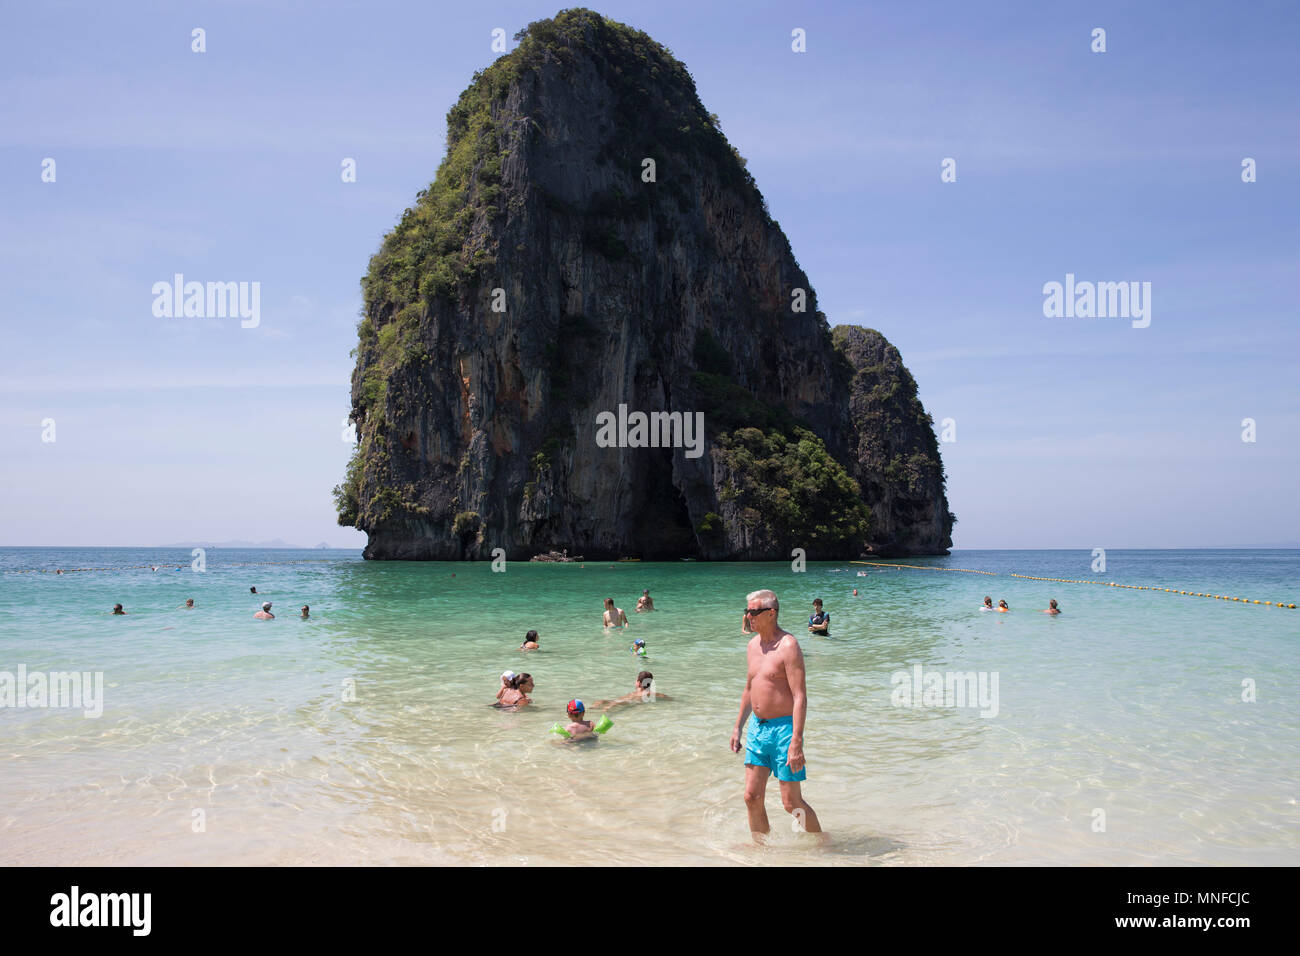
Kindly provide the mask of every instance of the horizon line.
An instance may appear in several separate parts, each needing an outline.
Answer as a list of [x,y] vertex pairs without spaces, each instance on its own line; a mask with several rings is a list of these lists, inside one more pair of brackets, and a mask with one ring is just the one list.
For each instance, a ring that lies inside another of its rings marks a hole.
[[[326,547],[288,545],[280,547],[268,545],[201,545],[179,544],[152,545],[23,545],[0,544],[0,549],[135,549],[139,550],[202,547],[210,549],[253,550],[364,551],[364,546],[355,547],[330,545]],[[1300,543],[1291,545],[1251,546],[1223,546],[1201,545],[1190,547],[1106,547],[1106,551],[1280,551],[1300,551]],[[1045,548],[1007,547],[951,548],[950,553],[964,551],[1093,551],[1091,547],[1053,547]],[[930,558],[948,556],[936,553],[886,557],[868,554],[864,557],[882,560],[902,560],[921,557]],[[826,563],[843,560],[863,560],[860,558],[820,559],[811,563]],[[720,562],[704,561],[700,563],[771,563],[767,562]],[[670,558],[646,563],[669,563],[676,559]],[[458,558],[454,563],[479,563]],[[593,559],[598,563],[601,559]]]

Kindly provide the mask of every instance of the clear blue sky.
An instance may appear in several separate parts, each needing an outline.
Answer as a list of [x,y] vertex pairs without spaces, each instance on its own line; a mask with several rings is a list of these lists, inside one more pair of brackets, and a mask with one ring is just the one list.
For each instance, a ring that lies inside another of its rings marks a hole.
[[[647,32],[688,64],[705,104],[743,155],[833,322],[875,326],[898,346],[934,419],[955,418],[958,441],[943,446],[957,547],[1164,547],[1297,545],[1300,535],[1294,500],[1300,461],[1300,325],[1297,321],[1300,14],[1294,4],[762,3],[613,3],[595,9]],[[350,451],[342,440],[363,271],[382,236],[434,174],[445,147],[445,113],[476,70],[492,61],[491,29],[517,30],[560,9],[548,3],[272,3],[61,3],[9,5],[0,39],[0,545],[145,545],[184,540],[270,539],[360,547],[365,536],[336,526],[330,492]],[[1082,280],[1152,282],[1151,327],[1136,330],[1124,319],[1045,319],[1041,286],[1070,272]],[[152,284],[180,272],[189,279],[261,282],[261,321],[154,318]],[[342,158],[357,159],[358,182],[340,182]],[[1107,29],[1107,53],[1090,52],[1092,28]],[[957,183],[939,182],[944,157],[957,160]],[[192,28],[206,29],[207,53],[190,52]],[[1257,160],[1258,182],[1241,182],[1242,158]],[[793,28],[807,30],[807,53],[790,51]],[[1240,441],[1244,417],[1257,421],[1257,442]],[[56,183],[41,182],[43,158],[56,160]],[[55,419],[56,442],[41,442],[44,418]]]

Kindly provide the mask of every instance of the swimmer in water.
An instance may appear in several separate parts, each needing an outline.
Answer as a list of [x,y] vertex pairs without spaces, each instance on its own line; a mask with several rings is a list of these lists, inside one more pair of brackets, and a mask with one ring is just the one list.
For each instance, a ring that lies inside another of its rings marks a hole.
[[631,653],[637,656],[644,657],[646,656],[647,652],[645,641],[646,640],[637,638],[634,642],[630,649]]
[[264,620],[274,619],[274,615],[271,612],[272,602],[264,602],[260,611],[254,614],[255,619]]
[[496,702],[495,706],[500,706],[500,702],[503,696],[511,687],[511,682],[515,679],[516,675],[514,671],[508,670],[501,674],[501,686],[496,695]]
[[1057,615],[1061,613],[1057,605],[1056,599],[1051,599],[1049,603],[1049,608],[1042,612],[1051,615]]
[[640,702],[653,702],[657,700],[670,700],[668,696],[654,690],[654,678],[652,673],[648,671],[642,671],[637,675],[634,691],[621,697],[611,700],[599,700],[593,703],[593,707],[601,707],[608,709],[618,706]]
[[500,705],[504,708],[515,708],[527,705],[533,701],[527,695],[529,691],[534,690],[534,682],[530,674],[522,673],[514,677],[500,700]]
[[520,647],[521,650],[534,650],[539,649],[539,636],[537,630],[531,630],[527,632],[524,643]]
[[1009,612],[1009,607],[1004,599],[1001,600],[999,600],[999,604],[996,610],[999,612]]
[[652,600],[647,589],[645,589],[642,596],[638,600],[635,610],[636,613],[651,612],[655,610]]
[[309,619],[309,605],[303,605],[301,609],[301,619]]
[[191,598],[186,600],[184,607],[187,609],[194,609],[194,600],[195,599]]
[[565,728],[574,740],[590,737],[595,740],[598,735],[594,735],[594,722],[583,719],[585,714],[585,706],[580,699],[572,699],[567,705],[566,712],[570,719],[570,723]]
[[123,608],[122,604],[119,603],[114,605],[112,612],[113,615],[123,615],[126,613]]
[[628,626],[628,621],[624,611],[615,606],[612,598],[605,598],[605,610],[603,614],[603,622],[605,627]]
[[257,593],[256,587],[251,585],[250,589],[250,593],[255,594]]
[[823,603],[820,598],[813,601],[813,613],[809,619],[808,628],[809,632],[825,636],[829,636],[829,632],[830,614],[823,612]]
[[991,596],[987,596],[983,599],[983,603],[980,608],[982,610],[989,611],[994,610],[994,608]]

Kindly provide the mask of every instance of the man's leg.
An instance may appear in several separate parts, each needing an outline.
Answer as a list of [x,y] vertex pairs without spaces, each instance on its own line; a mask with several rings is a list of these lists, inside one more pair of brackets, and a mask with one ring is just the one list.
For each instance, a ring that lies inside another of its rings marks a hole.
[[811,833],[822,833],[819,821],[813,809],[803,798],[801,792],[801,784],[797,781],[779,781],[779,785],[783,804],[786,811],[794,815],[804,831]]
[[768,778],[771,772],[769,768],[746,764],[746,780],[744,797],[751,831],[756,843],[763,843],[761,837],[771,831],[765,808],[765,791]]

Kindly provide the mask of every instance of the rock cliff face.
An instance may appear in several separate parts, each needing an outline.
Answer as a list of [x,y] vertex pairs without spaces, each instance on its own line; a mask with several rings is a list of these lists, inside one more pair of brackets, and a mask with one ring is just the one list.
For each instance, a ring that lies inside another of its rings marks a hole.
[[899,352],[876,331],[854,326],[837,326],[833,331],[833,342],[854,371],[849,388],[849,407],[855,430],[851,452],[851,470],[871,511],[871,547],[879,553],[898,555],[933,553],[937,542],[944,550],[951,546],[951,532],[955,517],[949,513],[944,492],[944,475],[932,421],[917,397],[916,382],[903,364]]
[[[360,444],[337,495],[339,522],[368,532],[367,558],[486,559],[499,547],[511,561],[561,547],[588,557],[789,559],[791,547],[804,547],[810,559],[946,551],[951,530],[935,436],[896,351],[874,331],[829,328],[806,276],[740,159],[701,104],[684,66],[646,36],[582,9],[530,25],[516,50],[479,73],[448,115],[448,154],[435,179],[389,235],[369,266],[352,393]],[[634,412],[703,413],[706,441],[693,447],[636,447],[643,433],[629,428],[624,447],[608,447],[600,429],[623,405],[634,427]]]

